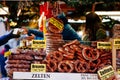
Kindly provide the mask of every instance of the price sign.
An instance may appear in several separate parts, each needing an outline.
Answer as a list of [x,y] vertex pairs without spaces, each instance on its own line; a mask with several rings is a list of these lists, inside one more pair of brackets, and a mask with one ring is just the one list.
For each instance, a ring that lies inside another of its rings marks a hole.
[[120,39],[114,39],[113,44],[116,49],[120,49]]
[[117,72],[120,76],[120,69],[117,69]]
[[114,45],[119,46],[120,44],[120,39],[114,39]]
[[46,46],[45,40],[33,40],[32,43],[32,48],[45,48]]
[[31,72],[46,72],[46,65],[44,64],[31,64]]
[[64,27],[63,23],[62,23],[53,17],[51,18],[50,18],[49,22],[55,26],[60,30],[63,30],[63,25]]
[[115,76],[114,70],[112,66],[108,66],[106,67],[102,68],[104,69],[98,70],[98,73],[100,80],[112,80],[116,77]]
[[112,49],[112,43],[110,42],[97,42],[97,48],[100,49]]

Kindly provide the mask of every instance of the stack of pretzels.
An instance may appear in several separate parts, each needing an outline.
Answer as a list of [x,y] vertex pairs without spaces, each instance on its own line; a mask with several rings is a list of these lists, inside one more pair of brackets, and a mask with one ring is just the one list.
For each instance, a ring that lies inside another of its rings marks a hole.
[[57,48],[59,49],[55,51],[53,51],[47,54],[45,60],[42,61],[42,63],[46,64],[47,68],[47,72],[75,72],[84,73],[82,72],[89,73],[96,73],[98,69],[107,65],[111,65],[112,63],[112,51],[110,50],[93,48],[93,47],[82,44],[77,40],[72,40],[74,41],[71,41],[65,44],[61,47]]
[[63,22],[59,19],[57,17],[53,17],[49,19],[51,20],[48,21],[47,32],[46,34],[45,32],[46,42],[46,53],[48,53],[52,51],[54,51],[64,43],[62,34],[61,34],[63,30]]

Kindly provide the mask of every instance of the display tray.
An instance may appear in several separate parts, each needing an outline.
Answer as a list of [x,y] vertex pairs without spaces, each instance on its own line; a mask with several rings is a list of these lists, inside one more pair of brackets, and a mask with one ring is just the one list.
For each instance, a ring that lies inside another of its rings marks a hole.
[[[6,62],[6,66],[5,66],[9,77],[12,79],[38,79],[53,80],[61,80],[59,79],[65,80],[66,78],[70,80],[97,80],[98,76],[97,75],[97,71],[101,68],[107,65],[112,65],[112,55],[111,42],[79,42],[78,40],[74,40],[72,41],[66,41],[59,47],[57,49],[50,52],[49,53],[45,52],[47,48],[33,49],[35,48],[19,48],[15,50],[17,51],[12,52],[12,54],[8,57]],[[51,77],[50,78],[46,78],[45,76],[47,75]],[[45,72],[43,73],[36,73],[37,72]],[[45,78],[41,78],[41,74],[42,74],[42,77],[45,77]],[[35,75],[34,73],[35,72]],[[92,76],[94,77],[91,77]],[[37,77],[39,78],[36,78]]]

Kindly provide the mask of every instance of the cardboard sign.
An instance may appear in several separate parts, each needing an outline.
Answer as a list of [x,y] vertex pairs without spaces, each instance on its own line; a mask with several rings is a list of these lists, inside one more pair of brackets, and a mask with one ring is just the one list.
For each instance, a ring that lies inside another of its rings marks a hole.
[[102,70],[98,70],[98,72],[97,72],[99,76],[100,80],[112,80],[116,77],[115,76],[114,70],[112,66],[108,66],[101,69]]
[[112,49],[112,43],[110,42],[97,42],[97,48],[100,49]]
[[31,72],[46,72],[46,65],[44,64],[31,64]]
[[120,44],[120,39],[114,39],[114,45],[119,46]]
[[50,18],[49,22],[55,26],[60,30],[63,30],[64,25],[62,24],[64,23],[62,23],[53,17],[51,18]]
[[46,45],[45,40],[33,40],[32,43],[32,48],[46,48]]
[[117,72],[120,76],[120,69],[117,69]]

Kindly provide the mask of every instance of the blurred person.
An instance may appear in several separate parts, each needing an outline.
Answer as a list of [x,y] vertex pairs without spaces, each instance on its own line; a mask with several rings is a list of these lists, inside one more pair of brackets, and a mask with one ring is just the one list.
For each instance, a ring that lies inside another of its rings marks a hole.
[[9,40],[6,44],[10,46],[11,50],[12,48],[16,48],[20,45],[20,41],[25,39],[26,40],[33,40],[35,36],[34,34],[28,35],[25,31],[21,32],[20,31],[23,30],[19,28],[19,31],[18,32],[20,32],[20,37],[18,38],[14,38]]
[[9,45],[5,45],[10,39],[14,38],[18,38],[20,36],[18,35],[14,35],[12,30],[10,33],[2,35],[1,37],[0,35],[0,46],[3,46],[4,44],[4,48],[0,51],[0,64],[2,77],[7,77],[7,75],[4,65],[5,67],[5,62],[6,58],[4,56],[4,52],[9,50],[10,49]]
[[6,28],[4,22],[0,22],[0,27],[1,25],[0,30],[1,28],[0,35],[1,35],[5,34],[6,30]]
[[6,34],[5,34],[1,36],[0,37],[0,46],[4,46],[5,47],[1,50],[0,55],[0,63],[1,69],[2,77],[7,77],[7,74],[5,68],[6,63],[5,65],[6,58],[4,57],[4,53],[7,51],[9,51],[9,49],[16,48],[18,45],[19,47],[19,44],[20,40],[25,39],[29,40],[34,39],[34,35],[29,36],[25,34],[20,35],[22,34],[14,34],[14,30],[16,29],[11,29],[7,31]]
[[106,32],[103,28],[102,22],[99,16],[94,12],[91,12],[87,14],[86,17],[86,24],[85,29],[83,35],[83,39],[82,37],[83,41],[94,41],[101,40],[105,40],[107,36],[106,33]]
[[15,30],[10,30],[9,27],[9,25],[6,25],[9,23],[6,21],[4,22],[0,22],[1,29],[0,34],[0,63],[1,73],[2,77],[7,77],[7,74],[5,68],[5,64],[6,58],[4,57],[4,53],[10,49],[10,46],[6,44],[6,43],[10,42],[8,41],[14,38],[17,38],[21,35],[17,35],[13,33],[14,31]]
[[[0,32],[0,36],[3,36],[6,32],[6,26],[4,22],[2,21],[0,21],[0,30],[1,28]],[[5,46],[0,46],[0,53],[4,47]],[[0,16],[0,18],[1,18],[1,17]]]

